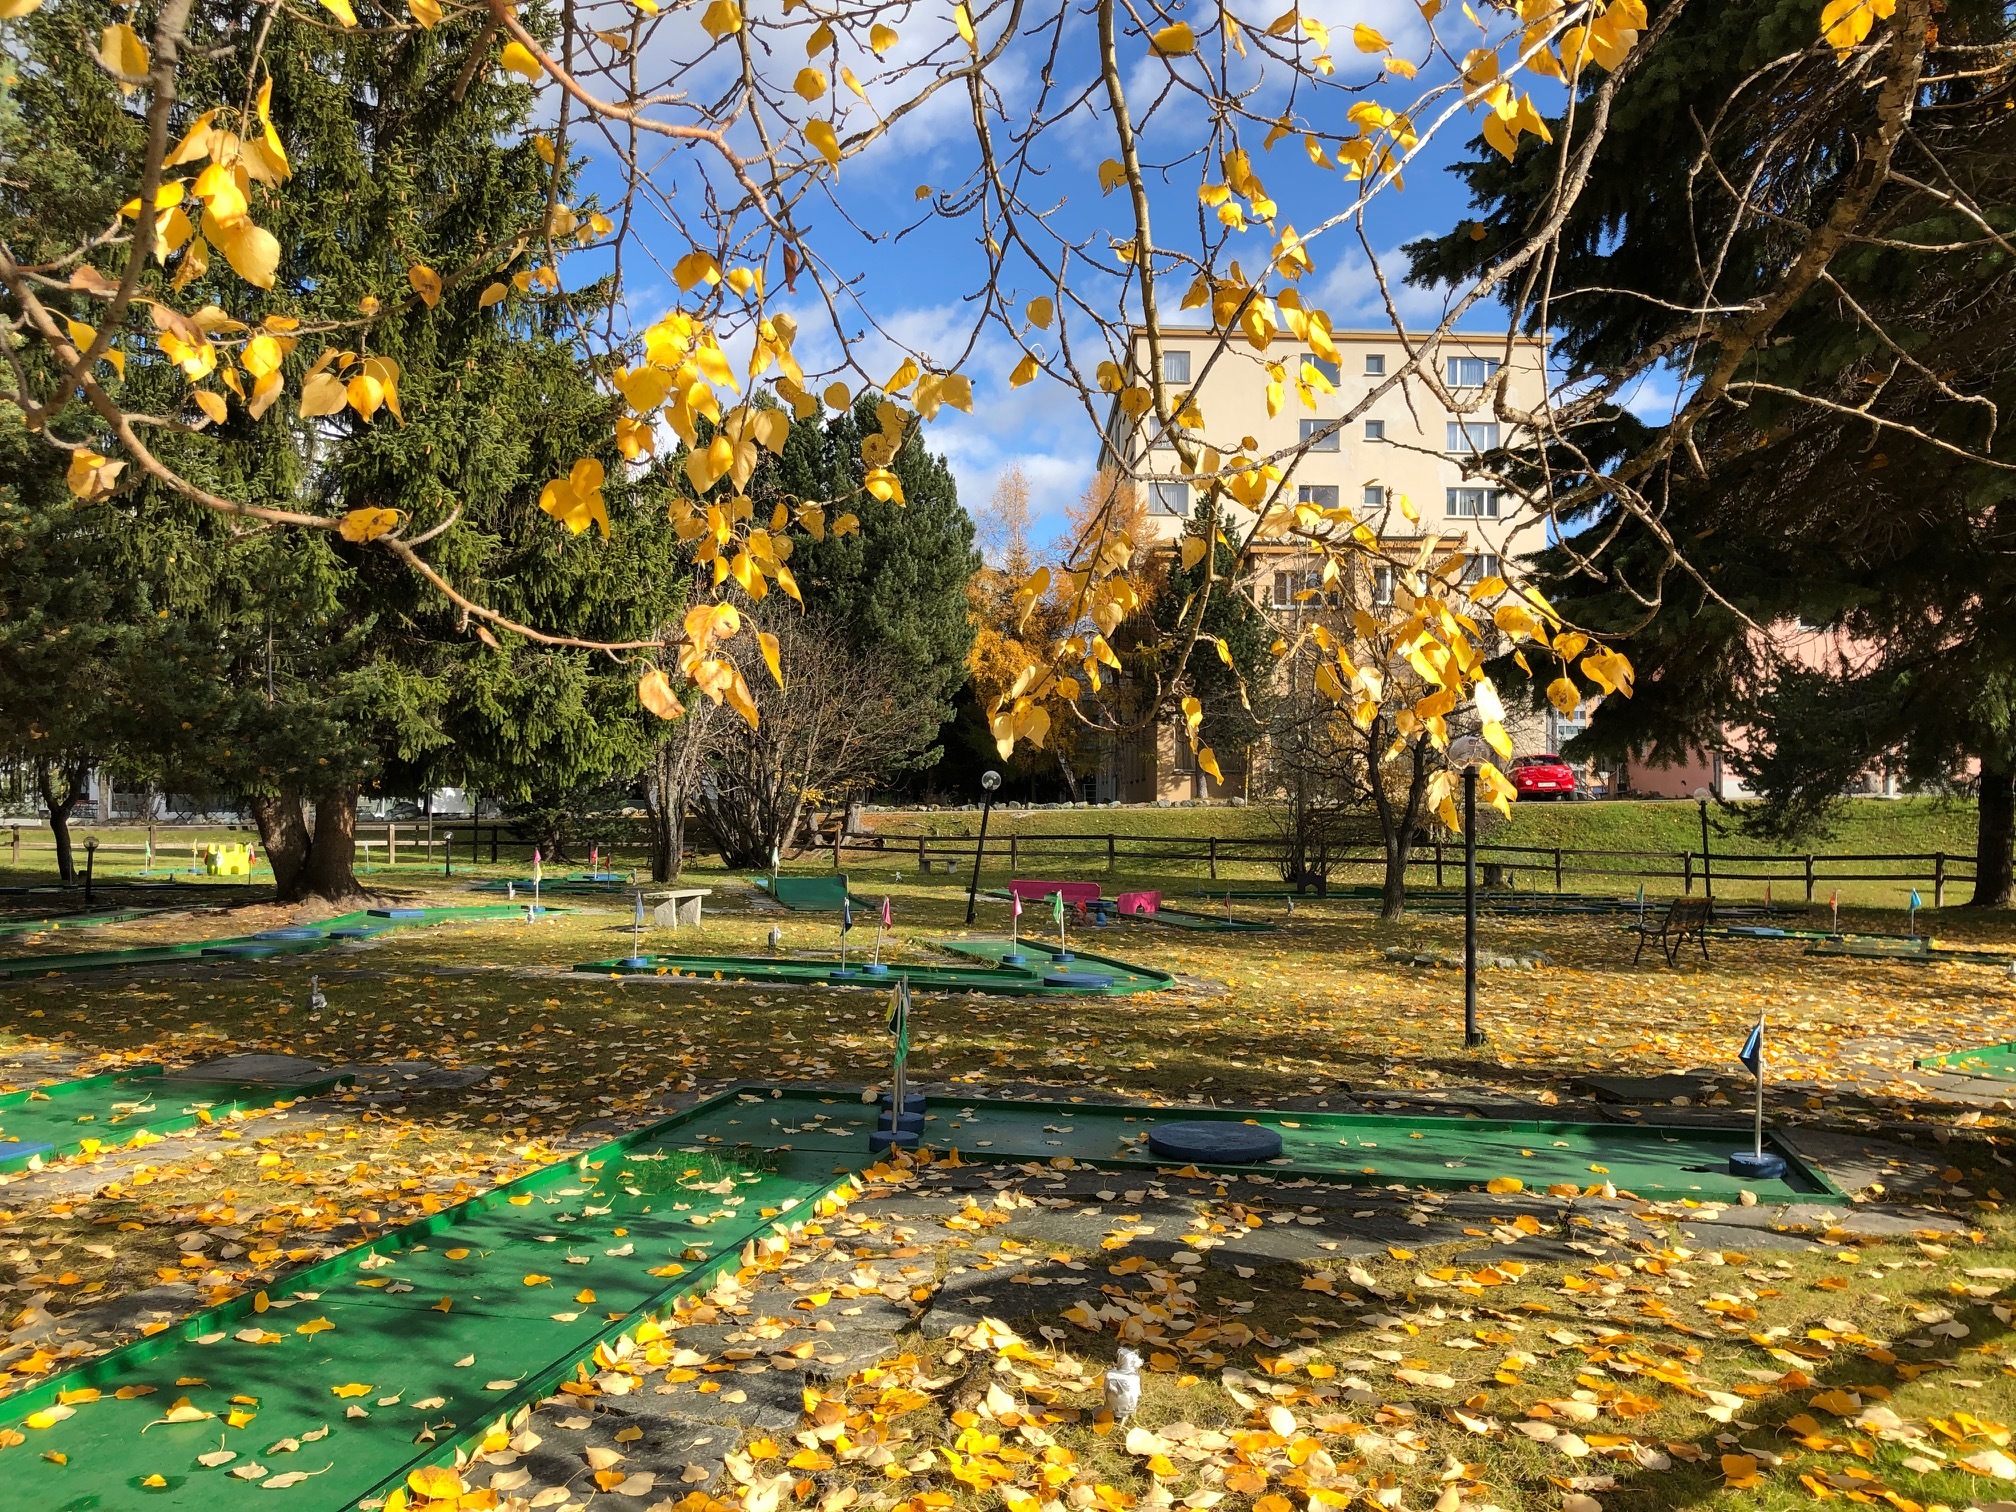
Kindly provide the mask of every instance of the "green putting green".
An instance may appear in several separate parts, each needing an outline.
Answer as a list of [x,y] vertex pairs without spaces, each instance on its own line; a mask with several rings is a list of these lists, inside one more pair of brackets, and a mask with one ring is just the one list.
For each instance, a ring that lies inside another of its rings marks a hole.
[[[1156,1123],[1205,1119],[1257,1123],[1282,1135],[1283,1156],[1262,1166],[1210,1169],[1255,1169],[1349,1185],[1403,1184],[1440,1188],[1470,1188],[1507,1176],[1534,1190],[1573,1184],[1579,1193],[1608,1182],[1643,1199],[1737,1200],[1746,1188],[1765,1201],[1846,1200],[1835,1185],[1773,1137],[1766,1144],[1788,1160],[1786,1177],[1759,1181],[1730,1175],[1727,1156],[1750,1145],[1750,1131],[1609,1124],[1061,1102],[1032,1102],[932,1096],[927,1105],[924,1141],[930,1148],[988,1160],[1059,1159],[1127,1167],[1169,1166],[1146,1147],[1145,1136]],[[860,1157],[876,1111],[843,1097],[789,1090],[755,1104],[721,1105],[691,1127],[707,1143],[787,1141],[792,1149]]]
[[157,908],[140,908],[66,916],[54,916],[29,920],[0,920],[0,937],[102,927],[113,924],[135,921],[168,910]]
[[865,959],[851,956],[843,977],[838,957],[819,959],[670,954],[615,959],[576,965],[577,972],[617,975],[681,976],[787,984],[887,987],[906,977],[914,989],[985,992],[1012,995],[1122,995],[1163,989],[1174,983],[1169,974],[1098,955],[1078,953],[1069,960],[1060,959],[1057,947],[1021,941],[1025,963],[1019,966],[1002,963],[1008,941],[945,941],[940,948],[989,962],[983,967],[928,963],[886,963],[884,971],[871,971]]
[[[287,1277],[286,1292],[240,1297],[25,1391],[4,1403],[5,1425],[28,1440],[5,1459],[21,1508],[187,1510],[286,1504],[260,1492],[295,1487],[305,1506],[332,1510],[390,1492],[412,1469],[438,1461],[512,1412],[553,1392],[602,1341],[637,1327],[645,1312],[737,1265],[743,1245],[828,1191],[836,1183],[831,1156],[745,1146],[700,1154],[693,1119],[758,1101],[731,1095],[543,1170]],[[199,1462],[221,1446],[233,1454],[226,1464]]]
[[159,1064],[57,1083],[0,1096],[0,1172],[25,1168],[35,1157],[58,1158],[97,1148],[118,1148],[143,1135],[152,1138],[183,1130],[233,1112],[268,1108],[292,1100],[318,1095],[352,1080],[347,1076],[333,1076],[310,1083],[283,1087],[217,1080],[167,1077]]
[[2016,1041],[2001,1044],[1958,1051],[1943,1055],[1921,1058],[1914,1064],[1920,1069],[1992,1079],[2016,1081]]
[[1804,953],[1810,956],[1893,961],[1916,964],[1949,963],[2006,966],[2016,963],[2016,958],[2008,949],[1988,950],[1939,945],[1922,936],[1914,946],[1908,937],[1888,937],[1892,943],[1879,939],[1864,944],[1855,940],[1821,940],[1809,945]]
[[531,878],[495,879],[472,884],[471,890],[498,894],[514,892],[529,899],[536,891],[541,894],[628,894],[642,887],[648,890],[653,884],[632,881],[627,875],[608,873],[580,873],[543,878],[536,888]]
[[1162,926],[1204,932],[1258,933],[1275,931],[1275,925],[1261,921],[1228,917],[1223,915],[1170,907],[1165,904],[1153,914],[1119,914],[1119,922]]
[[524,918],[525,908],[506,904],[447,907],[374,909],[342,915],[317,924],[271,930],[250,935],[112,950],[84,951],[38,956],[0,957],[0,977],[16,977],[89,970],[129,968],[206,959],[256,959],[319,950],[346,940],[367,938],[390,931],[445,923]]
[[[874,1111],[852,1095],[757,1085],[734,1088],[665,1121],[528,1176],[290,1276],[285,1297],[243,1296],[36,1386],[6,1403],[4,1424],[26,1440],[10,1463],[25,1506],[89,1510],[147,1506],[215,1512],[271,1486],[311,1485],[314,1507],[346,1508],[395,1488],[413,1468],[445,1462],[516,1409],[546,1396],[594,1351],[737,1263],[747,1241],[815,1211],[842,1171],[865,1169]],[[1784,1180],[1738,1183],[1723,1168],[1741,1133],[1602,1125],[933,1098],[925,1111],[929,1144],[990,1161],[1070,1160],[1123,1169],[1158,1166],[1144,1139],[1155,1122],[1207,1118],[1259,1122],[1282,1133],[1284,1156],[1261,1167],[1210,1167],[1347,1183],[1469,1187],[1516,1175],[1529,1187],[1614,1183],[1645,1198],[1736,1198],[1745,1184],[1768,1200],[1841,1195],[1790,1152]]]
[[851,902],[856,909],[871,906],[866,899],[851,894],[847,875],[843,873],[818,876],[761,876],[750,879],[753,885],[781,904],[796,911],[822,911],[839,912],[844,902]]

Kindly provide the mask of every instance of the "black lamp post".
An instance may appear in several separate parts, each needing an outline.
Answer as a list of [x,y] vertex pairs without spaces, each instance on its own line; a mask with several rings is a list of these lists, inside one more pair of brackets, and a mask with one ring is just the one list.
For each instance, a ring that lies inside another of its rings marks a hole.
[[1466,1049],[1475,1049],[1485,1045],[1486,1037],[1479,1027],[1477,1018],[1476,795],[1478,768],[1489,756],[1489,748],[1479,735],[1466,735],[1451,743],[1448,753],[1449,764],[1461,770],[1464,796],[1464,865],[1465,887],[1464,999]]
[[1713,896],[1709,841],[1709,794],[1706,788],[1697,788],[1695,792],[1699,813],[1702,849],[1702,859],[1704,894],[1708,902],[1712,904]]
[[969,926],[975,922],[978,884],[993,796],[1001,784],[1000,772],[989,769],[982,774],[983,800],[982,820],[979,833],[969,893],[966,922]]

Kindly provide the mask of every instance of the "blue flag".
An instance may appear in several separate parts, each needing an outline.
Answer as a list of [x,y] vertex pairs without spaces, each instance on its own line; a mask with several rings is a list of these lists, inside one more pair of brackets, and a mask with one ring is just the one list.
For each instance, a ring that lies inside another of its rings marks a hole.
[[1916,889],[1913,889],[1910,895],[1909,908],[1914,911],[1922,907],[1922,903],[1920,895]]
[[1761,1022],[1752,1028],[1739,1054],[1739,1060],[1755,1076],[1761,1078],[1763,1074],[1763,1026]]

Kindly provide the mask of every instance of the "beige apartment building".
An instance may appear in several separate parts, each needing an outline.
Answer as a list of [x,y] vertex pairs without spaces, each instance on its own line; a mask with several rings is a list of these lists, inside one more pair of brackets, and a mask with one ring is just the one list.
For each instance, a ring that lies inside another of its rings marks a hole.
[[[1302,447],[1292,462],[1284,497],[1328,507],[1346,503],[1404,558],[1416,554],[1425,535],[1435,537],[1437,558],[1460,554],[1470,580],[1498,574],[1504,559],[1540,548],[1545,525],[1515,513],[1513,496],[1494,487],[1475,465],[1479,456],[1522,439],[1497,421],[1485,387],[1501,377],[1513,408],[1537,409],[1545,394],[1544,347],[1534,338],[1443,336],[1435,346],[1435,365],[1455,408],[1417,379],[1399,378],[1410,348],[1417,352],[1432,339],[1380,331],[1334,333],[1335,361],[1323,361],[1292,337],[1279,338],[1263,356],[1240,335],[1228,341],[1202,326],[1163,330],[1162,375],[1169,388],[1192,396],[1203,425],[1195,438],[1229,456],[1249,437],[1259,457]],[[1129,802],[1251,796],[1246,763],[1234,753],[1216,752],[1226,779],[1221,785],[1197,770],[1186,743],[1168,728],[1110,753],[1088,796]],[[1136,426],[1116,403],[1110,412],[1103,461],[1137,478],[1148,508],[1149,543],[1167,546],[1180,538],[1196,503],[1195,489],[1181,478],[1180,452],[1150,421]],[[1320,579],[1317,562],[1291,545],[1260,543],[1254,548],[1246,589],[1277,614],[1296,614]],[[1511,728],[1521,754],[1554,747],[1552,717],[1523,720]],[[1291,380],[1278,415],[1267,413],[1268,367],[1278,361]],[[1314,391],[1312,409],[1293,386],[1305,361],[1327,378],[1331,392]],[[1150,358],[1145,337],[1136,336],[1134,382],[1144,379]],[[1376,596],[1393,592],[1391,571],[1381,569],[1369,587]],[[1232,505],[1226,523],[1234,529],[1253,525],[1252,513]]]

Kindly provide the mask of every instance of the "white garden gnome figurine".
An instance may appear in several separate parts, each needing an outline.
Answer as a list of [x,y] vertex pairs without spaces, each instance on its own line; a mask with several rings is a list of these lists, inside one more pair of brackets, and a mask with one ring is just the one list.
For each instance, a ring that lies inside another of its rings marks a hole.
[[1141,1387],[1140,1375],[1141,1357],[1132,1349],[1124,1347],[1118,1351],[1115,1368],[1104,1374],[1104,1404],[1116,1423],[1124,1422],[1138,1409]]

